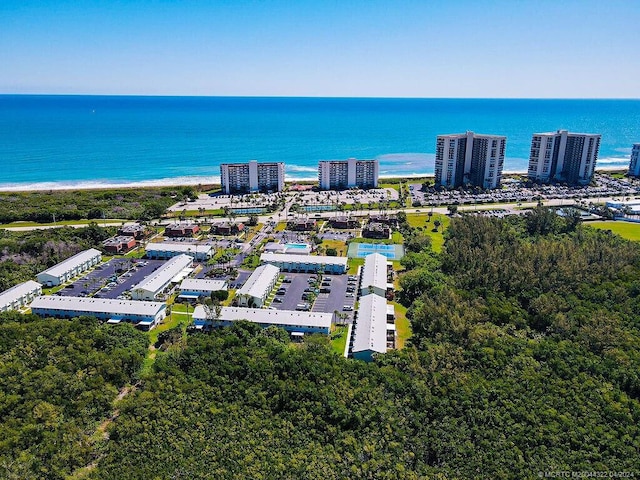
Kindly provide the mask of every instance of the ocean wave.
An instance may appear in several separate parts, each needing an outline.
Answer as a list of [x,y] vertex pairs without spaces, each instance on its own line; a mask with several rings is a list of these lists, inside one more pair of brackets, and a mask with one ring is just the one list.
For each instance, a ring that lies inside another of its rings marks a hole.
[[598,158],[596,164],[596,165],[603,164],[617,164],[624,165],[628,166],[630,160],[628,156],[626,157],[612,157]]
[[617,147],[619,148],[614,148],[614,151],[622,153],[627,155],[628,156],[630,155],[632,151],[632,147]]
[[180,176],[176,177],[135,181],[115,180],[85,180],[71,181],[49,182],[15,183],[6,183],[0,184],[0,191],[35,191],[58,190],[76,190],[118,188],[151,187],[178,186],[220,184],[220,176]]
[[317,173],[318,171],[318,167],[314,167],[298,165],[292,164],[294,165],[285,165],[285,171],[290,172],[312,172]]

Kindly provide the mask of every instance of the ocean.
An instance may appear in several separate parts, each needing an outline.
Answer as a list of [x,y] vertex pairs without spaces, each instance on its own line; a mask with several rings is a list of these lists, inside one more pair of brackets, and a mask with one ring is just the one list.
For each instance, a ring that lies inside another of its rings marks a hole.
[[433,174],[436,135],[468,131],[508,136],[504,172],[526,172],[532,133],[559,130],[602,134],[598,167],[627,168],[632,144],[640,141],[640,100],[432,99],[318,98],[88,96],[0,95],[0,190],[102,187],[126,185],[208,184],[219,181],[219,163],[252,161],[285,161],[287,180],[316,180],[318,160],[357,158],[379,158],[381,177],[404,177]]

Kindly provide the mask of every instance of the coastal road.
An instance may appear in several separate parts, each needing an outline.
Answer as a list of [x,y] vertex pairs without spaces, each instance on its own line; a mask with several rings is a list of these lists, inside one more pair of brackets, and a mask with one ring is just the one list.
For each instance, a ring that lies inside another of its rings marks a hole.
[[[0,226],[0,230],[1,229],[12,231],[22,231],[43,230],[55,228],[69,227],[74,228],[84,228],[90,225],[88,223],[68,224],[56,224],[34,225],[17,226],[13,227],[9,224]],[[105,222],[101,222],[96,224],[101,227],[105,227],[127,225],[133,225],[137,223],[135,222],[121,220],[123,221]]]
[[[518,210],[525,208],[532,208],[537,205],[537,201],[532,202],[498,203],[482,203],[458,206],[459,212],[491,209]],[[16,226],[2,225],[0,228],[12,231],[22,231],[41,230],[68,226],[74,228],[82,228],[88,226],[87,222],[77,224],[57,224]],[[385,214],[396,214],[401,211],[408,213],[425,213],[430,212],[444,214],[448,213],[446,206],[437,207],[424,206],[399,209],[384,210]],[[573,199],[543,199],[543,205],[548,206],[571,206],[577,202]],[[259,222],[264,224],[271,219],[275,221],[286,221],[286,216],[281,216],[277,211],[272,213],[259,216]],[[622,195],[603,197],[602,196],[580,199],[585,202],[603,203],[620,199]],[[342,212],[315,212],[312,217],[318,219],[327,219],[337,215]],[[127,221],[119,221],[117,222],[99,222],[99,226],[103,227],[135,224],[135,222]],[[175,223],[175,219],[161,219],[153,222],[158,225],[164,225]],[[369,214],[379,214],[379,210],[363,211],[355,216],[363,217]],[[248,217],[237,216],[235,221],[248,222]],[[259,235],[261,239],[266,236],[263,230]],[[220,222],[228,220],[220,218]]]

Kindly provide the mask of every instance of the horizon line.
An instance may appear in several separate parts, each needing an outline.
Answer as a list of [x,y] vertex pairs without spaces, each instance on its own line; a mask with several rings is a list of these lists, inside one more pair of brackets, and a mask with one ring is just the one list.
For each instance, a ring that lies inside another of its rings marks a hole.
[[11,96],[74,97],[136,97],[159,98],[226,98],[259,99],[366,99],[390,100],[582,100],[615,100],[640,101],[640,97],[454,97],[440,96],[428,97],[406,96],[348,96],[344,95],[334,96],[310,95],[204,95],[178,94],[148,94],[126,93],[38,93],[24,92],[18,93],[0,92],[0,96]]

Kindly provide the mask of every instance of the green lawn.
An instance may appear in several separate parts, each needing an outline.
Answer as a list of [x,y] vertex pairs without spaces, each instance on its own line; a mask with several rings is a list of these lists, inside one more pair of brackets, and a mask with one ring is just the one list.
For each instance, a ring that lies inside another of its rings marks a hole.
[[129,220],[111,219],[93,219],[91,220],[70,220],[60,221],[53,223],[42,223],[23,221],[25,222],[15,222],[4,224],[0,224],[0,228],[15,227],[28,227],[51,226],[81,225],[88,225],[92,223],[115,225],[121,225]]
[[[423,232],[431,237],[433,250],[436,252],[440,252],[444,243],[443,233],[451,222],[448,216],[441,214],[434,213],[430,220],[428,214],[424,213],[417,214],[411,213],[407,215],[407,220],[410,226],[415,227],[423,227]],[[433,232],[434,223],[437,219],[441,224],[437,232]]]
[[407,308],[397,303],[393,303],[395,310],[395,315],[396,317],[395,322],[397,338],[397,349],[404,348],[406,341],[410,338],[412,334],[410,322],[406,317]]
[[203,214],[197,210],[186,210],[173,211],[167,212],[166,216],[167,218],[182,217],[182,216],[191,218],[196,217],[219,216],[225,216],[225,213],[223,209],[206,209]]
[[634,241],[640,241],[640,223],[635,223],[620,221],[597,221],[593,222],[587,222],[583,225],[603,230],[609,230],[616,234],[617,234],[626,239]]
[[338,240],[328,240],[326,239],[322,241],[321,246],[325,249],[332,248],[336,249],[338,256],[346,256],[348,248],[345,242]]
[[349,258],[348,261],[348,273],[349,275],[353,275],[357,274],[358,268],[360,266],[364,265],[364,259],[362,258]]
[[335,325],[332,327],[331,338],[331,344],[334,351],[340,355],[343,355],[346,345],[347,339],[347,335],[348,327],[345,325]]

